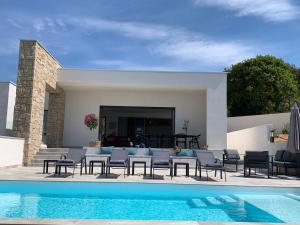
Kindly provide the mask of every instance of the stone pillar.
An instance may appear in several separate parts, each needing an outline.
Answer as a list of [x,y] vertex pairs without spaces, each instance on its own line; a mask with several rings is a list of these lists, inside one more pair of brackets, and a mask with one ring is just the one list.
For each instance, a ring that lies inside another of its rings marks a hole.
[[46,143],[48,147],[61,147],[62,143],[64,124],[65,101],[65,92],[60,88],[58,86],[56,92],[50,92],[49,95],[48,117],[48,122],[46,138]]
[[17,85],[15,110],[14,115],[14,130],[15,136],[25,138],[24,151],[24,159],[23,161],[24,165],[30,164],[32,158],[37,151],[39,151],[42,141],[42,132],[43,124],[44,106],[46,87],[53,92],[54,92],[58,89],[56,85],[58,68],[61,68],[60,64],[53,58],[41,44],[34,40],[20,41],[20,44],[18,74]]

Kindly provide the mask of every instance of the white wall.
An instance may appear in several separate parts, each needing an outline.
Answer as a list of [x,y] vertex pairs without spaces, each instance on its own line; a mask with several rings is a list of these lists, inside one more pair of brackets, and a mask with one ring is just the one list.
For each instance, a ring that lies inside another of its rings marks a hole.
[[121,106],[138,106],[161,107],[175,107],[175,133],[183,133],[182,126],[184,120],[190,120],[189,133],[192,134],[202,134],[201,140],[203,145],[206,141],[206,95],[204,90],[200,91],[182,91],[158,90],[154,91],[150,90],[128,90],[110,89],[112,90],[86,91],[66,91],[65,119],[64,128],[64,146],[85,146],[92,137],[96,138],[98,133],[97,131],[92,133],[83,123],[84,116],[89,113],[99,114],[100,105]]
[[277,150],[286,148],[286,142],[280,143],[270,143],[270,130],[272,129],[272,125],[270,124],[266,124],[264,125],[258,126],[240,130],[227,133],[227,148],[230,149],[236,149],[242,154],[244,154],[246,150],[247,151],[261,151],[266,150],[270,152],[270,154],[275,154]]
[[208,87],[207,91],[207,95],[206,102],[207,103],[206,120],[207,127],[206,128],[207,142],[209,149],[224,149],[224,146],[226,146],[227,140],[226,136],[227,130],[227,80],[226,78],[216,85]]
[[[202,139],[202,143],[208,144],[211,149],[222,149],[226,147],[227,119],[227,77],[226,73],[189,72],[172,72],[150,71],[132,71],[110,70],[94,70],[66,69],[64,68],[59,70],[58,77],[58,85],[67,91],[78,90],[82,93],[93,90],[112,90],[127,89],[126,94],[133,92],[135,94],[137,90],[149,91],[150,96],[137,96],[133,95],[133,102],[129,105],[140,106],[151,106],[172,107],[174,98],[167,98],[163,99],[165,95],[161,95],[159,90],[168,90],[172,92],[185,91],[196,91],[205,90],[205,96],[202,100],[198,99],[178,98],[178,104],[188,106],[184,109],[178,110],[179,113],[176,114],[177,120],[176,126],[181,128],[183,120],[190,119],[191,128],[196,133],[200,132],[194,129],[200,123],[204,123],[201,129]],[[124,99],[119,95],[114,93],[103,100],[108,104],[115,105],[110,103],[110,97]],[[193,109],[206,105],[205,112],[199,113]],[[195,121],[195,118],[200,118],[205,114],[205,120]],[[117,100],[115,104],[120,105],[125,105],[121,100]],[[65,138],[66,143],[71,143],[70,137]],[[192,119],[187,118],[189,114],[193,114]],[[81,104],[79,97],[76,104]],[[66,112],[66,117],[68,117],[70,112]],[[68,133],[70,128],[64,130]],[[188,104],[193,100],[193,104]],[[144,97],[146,101],[142,101]],[[125,102],[127,104],[128,98]]]
[[23,157],[24,139],[10,137],[0,136],[0,167],[22,165]]
[[0,82],[0,135],[6,135],[13,127],[13,118],[15,102],[16,92],[16,85],[10,82]]
[[14,109],[16,97],[16,85],[11,83],[9,83],[9,94],[8,99],[7,114],[6,129],[13,129],[13,125]]
[[235,131],[243,129],[262,125],[267,124],[272,124],[273,128],[276,129],[276,132],[281,132],[285,124],[290,122],[290,114],[289,112],[287,113],[268,114],[260,115],[247,116],[235,117],[229,117],[228,120],[228,132]]

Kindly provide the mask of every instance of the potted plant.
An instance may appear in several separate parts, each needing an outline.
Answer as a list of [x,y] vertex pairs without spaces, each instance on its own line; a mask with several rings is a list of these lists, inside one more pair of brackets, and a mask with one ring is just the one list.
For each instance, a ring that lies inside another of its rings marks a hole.
[[[96,115],[92,113],[90,114],[85,115],[84,122],[84,123],[90,130],[91,131],[96,130],[99,124],[99,121]],[[97,139],[93,139],[89,142],[89,146],[92,147],[99,147],[101,146],[101,142]]]

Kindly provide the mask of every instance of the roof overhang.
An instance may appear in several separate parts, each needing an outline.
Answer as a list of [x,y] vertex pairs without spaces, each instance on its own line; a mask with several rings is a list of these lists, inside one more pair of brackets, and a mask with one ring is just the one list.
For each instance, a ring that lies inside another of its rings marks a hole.
[[61,68],[58,73],[58,85],[65,90],[79,90],[114,89],[112,88],[121,89],[147,89],[180,90],[201,90],[211,88],[224,82],[227,78],[226,73],[218,72],[169,72],[147,71],[132,71],[110,70],[97,70],[69,69]]

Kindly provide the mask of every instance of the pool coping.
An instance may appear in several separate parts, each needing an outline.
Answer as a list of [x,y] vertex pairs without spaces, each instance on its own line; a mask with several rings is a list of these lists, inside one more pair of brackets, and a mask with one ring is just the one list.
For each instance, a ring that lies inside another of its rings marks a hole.
[[272,184],[269,185],[265,184],[240,184],[238,183],[234,184],[226,182],[221,182],[201,181],[197,182],[199,183],[193,182],[189,183],[181,182],[175,181],[177,182],[173,182],[162,180],[144,180],[140,181],[124,180],[118,180],[114,179],[114,180],[109,179],[93,180],[75,180],[77,179],[72,180],[69,178],[64,179],[64,178],[46,178],[42,179],[0,179],[0,182],[5,181],[21,181],[48,182],[70,182],[97,183],[136,183],[151,184],[155,184],[176,185],[194,185],[215,186],[232,186],[253,187],[257,187],[284,188],[300,188],[300,181],[299,179],[299,184],[295,185],[282,186],[281,184],[276,185]]
[[278,223],[253,222],[214,222],[192,221],[187,221],[165,220],[107,220],[85,219],[54,219],[32,218],[0,218],[0,225],[5,224],[15,224],[40,225],[38,224],[45,225],[56,225],[60,224],[69,225],[108,225],[106,224],[113,225],[137,225],[141,224],[146,225],[199,225],[228,225],[232,224],[237,225],[259,225],[263,224],[274,225],[278,225]]

